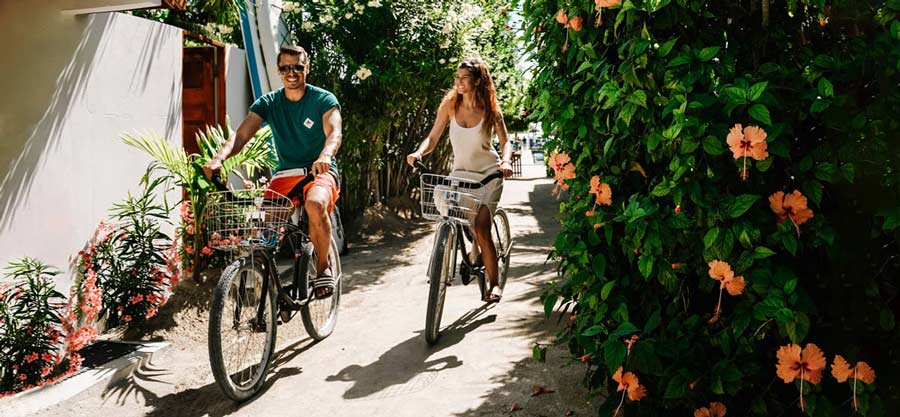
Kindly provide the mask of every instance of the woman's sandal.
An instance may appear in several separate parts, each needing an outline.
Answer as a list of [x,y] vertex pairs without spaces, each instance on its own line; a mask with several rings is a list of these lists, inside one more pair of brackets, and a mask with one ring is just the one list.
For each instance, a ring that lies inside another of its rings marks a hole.
[[497,285],[492,285],[488,290],[486,295],[483,297],[482,301],[489,303],[497,303],[501,300],[502,296],[502,289]]
[[312,284],[315,297],[319,299],[323,299],[332,296],[335,288],[336,282],[330,267],[325,269],[321,275],[312,280]]

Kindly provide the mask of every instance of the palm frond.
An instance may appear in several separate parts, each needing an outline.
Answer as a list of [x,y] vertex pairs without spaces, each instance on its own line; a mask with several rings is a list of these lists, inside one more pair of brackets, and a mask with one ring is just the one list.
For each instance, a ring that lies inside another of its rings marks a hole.
[[[272,151],[270,141],[271,131],[269,126],[259,130],[237,155],[230,158],[223,163],[222,173],[225,177],[239,167],[245,170],[249,176],[253,176],[258,169],[275,167],[276,161]],[[222,128],[218,126],[208,126],[206,130],[198,132],[196,138],[200,152],[201,161],[207,161],[217,154],[230,135],[226,136]]]
[[190,183],[192,175],[189,158],[182,147],[169,143],[166,138],[153,133],[135,136],[126,133],[121,137],[125,144],[144,151],[156,160],[161,165],[173,175],[180,184]]

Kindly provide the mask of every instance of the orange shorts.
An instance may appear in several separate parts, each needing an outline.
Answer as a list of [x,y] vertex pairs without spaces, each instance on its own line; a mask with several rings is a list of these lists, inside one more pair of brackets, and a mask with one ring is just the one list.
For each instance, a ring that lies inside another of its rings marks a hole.
[[267,189],[291,198],[291,199],[297,207],[305,200],[307,192],[314,186],[325,187],[330,190],[332,196],[328,206],[329,213],[333,211],[336,203],[340,195],[340,186],[337,178],[337,174],[333,169],[318,175],[311,181],[302,186],[302,190],[297,189],[299,184],[304,180],[306,176],[304,172],[300,170],[286,170],[278,172],[271,180]]

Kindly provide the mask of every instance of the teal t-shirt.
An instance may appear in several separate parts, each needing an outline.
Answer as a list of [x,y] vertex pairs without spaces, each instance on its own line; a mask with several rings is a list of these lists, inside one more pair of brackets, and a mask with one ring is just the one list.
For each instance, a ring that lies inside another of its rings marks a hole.
[[[250,110],[260,116],[271,128],[279,163],[277,170],[309,167],[316,161],[323,150],[326,138],[322,122],[324,113],[336,107],[340,110],[339,102],[331,92],[307,83],[306,91],[301,100],[295,102],[287,99],[283,88],[268,93],[260,97],[250,106]],[[332,161],[332,166],[337,169],[336,156]]]

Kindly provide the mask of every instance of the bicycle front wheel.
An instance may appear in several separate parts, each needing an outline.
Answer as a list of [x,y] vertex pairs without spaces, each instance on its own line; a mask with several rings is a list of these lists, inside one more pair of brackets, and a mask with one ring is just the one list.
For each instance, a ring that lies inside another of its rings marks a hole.
[[[339,248],[332,237],[329,253],[329,263],[336,278],[335,288],[331,297],[321,299],[312,297],[308,303],[300,309],[304,326],[310,336],[317,341],[327,338],[333,331],[336,324],[342,288],[342,273],[339,254]],[[313,250],[313,255],[309,257],[306,282],[310,283],[317,274],[316,268],[317,258]],[[313,294],[314,289],[310,287],[307,294]]]
[[445,224],[440,226],[436,235],[429,276],[430,284],[426,316],[425,338],[428,344],[433,345],[440,339],[440,326],[447,285],[453,266],[453,253],[456,248],[453,239],[453,229],[451,225]]
[[210,361],[214,377],[226,396],[235,401],[245,401],[257,393],[262,387],[274,352],[276,337],[276,290],[273,285],[267,285],[267,291],[263,293],[264,281],[269,279],[261,257],[247,256],[237,260],[225,269],[214,293],[210,313],[208,342]]
[[505,288],[509,270],[511,246],[511,236],[509,222],[507,214],[501,208],[496,209],[492,222],[492,236],[498,255],[498,272],[499,278],[498,282],[501,290]]

